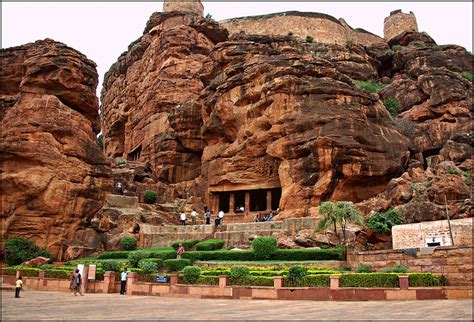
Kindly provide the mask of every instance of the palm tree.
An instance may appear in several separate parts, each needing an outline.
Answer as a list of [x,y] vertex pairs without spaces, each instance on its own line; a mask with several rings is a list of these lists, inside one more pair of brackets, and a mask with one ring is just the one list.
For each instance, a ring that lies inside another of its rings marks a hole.
[[331,225],[333,229],[339,244],[340,240],[337,230],[338,223],[341,228],[343,235],[343,244],[346,245],[346,229],[348,223],[352,223],[356,224],[360,226],[364,226],[365,222],[357,207],[351,202],[343,201],[338,201],[336,202],[325,202],[321,203],[319,210],[319,214],[323,216],[322,220],[318,224],[316,228],[317,232],[328,229]]

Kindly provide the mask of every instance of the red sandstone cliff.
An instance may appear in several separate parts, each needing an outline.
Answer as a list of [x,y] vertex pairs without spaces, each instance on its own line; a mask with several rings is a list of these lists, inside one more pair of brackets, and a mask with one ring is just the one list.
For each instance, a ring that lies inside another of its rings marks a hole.
[[20,236],[33,240],[39,245],[47,248],[55,255],[60,255],[63,242],[72,238],[75,232],[86,225],[89,219],[101,208],[106,191],[111,187],[110,170],[97,144],[96,135],[98,128],[98,100],[95,93],[98,80],[95,64],[77,51],[61,43],[48,39],[20,46],[1,50],[0,57],[2,68],[0,75],[1,80],[0,97],[2,103],[1,166],[2,175],[1,180],[2,237]]

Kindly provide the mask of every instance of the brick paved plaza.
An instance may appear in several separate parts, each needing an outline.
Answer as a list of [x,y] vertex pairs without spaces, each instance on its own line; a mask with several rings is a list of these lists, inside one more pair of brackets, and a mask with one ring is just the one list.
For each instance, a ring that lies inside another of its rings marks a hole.
[[149,319],[192,320],[338,320],[354,320],[358,319],[371,320],[383,319],[388,320],[470,320],[472,316],[472,300],[446,300],[412,301],[403,302],[395,301],[342,302],[328,301],[324,302],[308,301],[237,300],[198,299],[171,297],[124,296],[116,294],[87,294],[83,297],[75,297],[69,293],[28,291],[22,293],[22,298],[16,300],[12,291],[2,291],[2,320],[35,320],[42,319],[89,320],[122,319],[130,320]]

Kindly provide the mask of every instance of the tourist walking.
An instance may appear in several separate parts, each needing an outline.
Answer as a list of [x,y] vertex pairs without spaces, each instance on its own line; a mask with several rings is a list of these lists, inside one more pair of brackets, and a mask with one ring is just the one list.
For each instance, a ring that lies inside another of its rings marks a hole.
[[192,224],[195,225],[197,224],[197,217],[198,213],[195,210],[194,208],[193,211],[191,213]]
[[211,213],[208,209],[205,214],[205,221],[206,225],[209,225],[211,221]]
[[180,224],[184,226],[186,223],[186,215],[184,211],[182,213],[181,211],[180,218]]
[[15,298],[20,298],[20,291],[22,290],[23,280],[22,282],[22,278],[23,277],[19,276],[16,282],[15,294]]
[[82,297],[83,295],[81,291],[82,281],[82,277],[80,273],[79,269],[75,269],[75,272],[73,273],[71,282],[70,286],[71,292],[72,290],[74,294],[76,297],[78,292]]
[[185,248],[184,247],[180,242],[179,245],[177,252],[177,259],[181,259],[181,255],[185,252]]
[[120,294],[123,295],[125,294],[126,288],[127,277],[129,272],[127,268],[125,267],[123,271],[121,273],[121,285]]

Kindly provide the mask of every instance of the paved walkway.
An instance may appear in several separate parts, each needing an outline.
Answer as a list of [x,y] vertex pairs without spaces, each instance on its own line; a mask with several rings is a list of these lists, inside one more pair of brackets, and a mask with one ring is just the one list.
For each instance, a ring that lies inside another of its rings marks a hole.
[[22,292],[22,298],[16,300],[12,291],[2,291],[2,321],[19,319],[24,320],[54,319],[59,320],[103,320],[107,319],[138,320],[142,319],[191,320],[355,320],[359,319],[370,320],[472,320],[472,302],[468,300],[453,300],[409,301],[403,302],[393,301],[341,302],[248,300],[227,300],[137,296],[121,296],[117,294],[87,294],[83,297],[75,297],[69,293],[28,291]]

